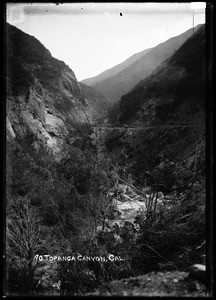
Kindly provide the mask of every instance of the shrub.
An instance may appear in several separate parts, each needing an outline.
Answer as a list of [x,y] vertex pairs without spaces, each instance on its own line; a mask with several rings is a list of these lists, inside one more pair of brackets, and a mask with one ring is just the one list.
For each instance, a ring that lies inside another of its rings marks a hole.
[[33,259],[36,253],[48,245],[46,235],[46,230],[41,225],[41,221],[37,209],[30,204],[30,200],[26,197],[21,197],[9,199],[7,206],[7,224],[6,233],[7,269],[8,283],[7,292],[14,293],[32,292],[35,287],[35,271],[37,267],[37,262]]

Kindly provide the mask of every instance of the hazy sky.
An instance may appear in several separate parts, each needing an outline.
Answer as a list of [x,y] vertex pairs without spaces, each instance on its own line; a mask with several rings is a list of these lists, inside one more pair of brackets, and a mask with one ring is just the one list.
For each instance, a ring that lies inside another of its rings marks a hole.
[[79,81],[97,75],[103,71],[123,61],[132,55],[136,53],[165,41],[171,37],[182,33],[193,26],[193,13],[195,26],[198,24],[205,23],[205,2],[193,3],[107,3],[95,3],[68,3],[59,5],[48,3],[7,3],[7,22],[17,27],[23,31],[37,38],[51,53],[54,57],[64,61],[74,71],[76,76]]

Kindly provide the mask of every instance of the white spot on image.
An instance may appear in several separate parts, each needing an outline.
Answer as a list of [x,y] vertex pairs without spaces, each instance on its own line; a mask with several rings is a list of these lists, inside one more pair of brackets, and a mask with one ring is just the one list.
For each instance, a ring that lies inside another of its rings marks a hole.
[[24,6],[22,4],[18,4],[14,6],[14,4],[10,6],[10,4],[8,4],[7,9],[7,22],[11,23],[15,25],[19,25],[24,23],[26,19],[25,13],[24,10]]

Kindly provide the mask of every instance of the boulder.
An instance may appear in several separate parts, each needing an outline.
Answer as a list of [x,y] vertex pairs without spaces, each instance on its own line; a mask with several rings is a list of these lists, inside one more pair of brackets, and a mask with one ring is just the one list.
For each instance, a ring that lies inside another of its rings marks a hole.
[[131,198],[133,198],[137,196],[137,195],[132,189],[128,187],[126,190],[127,195]]
[[195,264],[190,268],[189,277],[192,278],[197,279],[203,282],[205,282],[206,278],[206,266],[201,264]]
[[126,185],[122,184],[118,184],[118,191],[125,193],[126,193],[126,192],[128,188]]
[[160,190],[158,193],[158,199],[163,200],[164,199],[164,195]]

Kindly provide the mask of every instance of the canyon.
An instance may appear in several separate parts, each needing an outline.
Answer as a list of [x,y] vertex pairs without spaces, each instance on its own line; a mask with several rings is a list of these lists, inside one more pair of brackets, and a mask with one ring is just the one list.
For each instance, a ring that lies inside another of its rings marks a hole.
[[[8,23],[6,29],[7,42],[6,99],[6,163],[7,167],[6,184],[7,212],[6,216],[8,290],[10,294],[53,295],[116,295],[116,280],[121,286],[121,293],[136,295],[205,295],[202,274],[200,282],[197,278],[199,272],[203,273],[203,268],[196,267],[189,280],[189,268],[194,264],[205,265],[205,220],[206,198],[205,188],[206,172],[206,47],[205,25],[200,25],[151,49],[145,49],[112,68],[95,77],[78,82],[73,70],[62,61],[54,58],[51,54],[36,38],[25,33]],[[53,256],[74,255],[124,257],[122,261],[102,263],[96,262],[35,262],[34,256],[47,254]],[[155,289],[151,284],[150,291],[146,282],[167,279],[169,286],[173,285],[170,270],[176,277],[175,288],[171,291],[162,284]],[[132,284],[128,292],[122,286]]]

